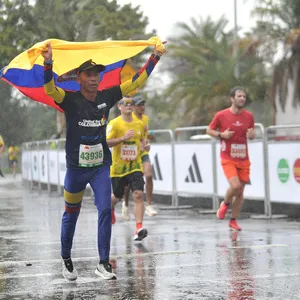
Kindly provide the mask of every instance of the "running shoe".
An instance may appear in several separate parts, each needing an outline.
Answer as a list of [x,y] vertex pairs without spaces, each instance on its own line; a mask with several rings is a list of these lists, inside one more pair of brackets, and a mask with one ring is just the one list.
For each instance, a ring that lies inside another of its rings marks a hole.
[[217,217],[220,219],[224,219],[229,206],[230,205],[226,205],[224,201],[222,201],[219,208],[217,212]]
[[148,234],[147,229],[143,228],[141,228],[135,232],[133,239],[135,241],[140,241],[144,239],[146,237],[147,237]]
[[113,207],[112,212],[112,224],[115,224],[116,223],[116,219],[115,210]]
[[130,218],[128,206],[127,207],[124,200],[122,203],[122,211],[121,218],[126,221],[130,220]]
[[146,205],[146,207],[145,211],[148,216],[153,216],[157,215],[157,211],[154,209],[152,205]]
[[73,281],[77,279],[78,275],[77,271],[74,267],[71,258],[67,258],[69,259],[62,259],[62,273],[64,277],[65,278],[70,281]]
[[229,227],[235,230],[240,231],[243,229],[238,225],[236,220],[230,220],[229,223]]
[[112,272],[112,267],[110,263],[106,263],[102,264],[98,263],[97,267],[95,271],[95,274],[101,277],[106,280],[110,280],[117,279],[117,278],[116,274]]

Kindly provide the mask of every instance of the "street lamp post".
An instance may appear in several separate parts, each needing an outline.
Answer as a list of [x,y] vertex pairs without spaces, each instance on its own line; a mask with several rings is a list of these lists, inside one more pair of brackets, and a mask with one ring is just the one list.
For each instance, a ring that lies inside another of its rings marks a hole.
[[234,0],[234,41],[233,52],[233,56],[236,61],[235,70],[234,69],[236,78],[239,78],[239,70],[238,53],[238,35],[237,18],[237,0]]

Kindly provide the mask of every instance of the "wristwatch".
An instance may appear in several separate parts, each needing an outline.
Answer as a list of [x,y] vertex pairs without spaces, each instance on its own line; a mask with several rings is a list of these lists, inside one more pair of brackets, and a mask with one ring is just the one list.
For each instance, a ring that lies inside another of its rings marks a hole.
[[44,61],[44,65],[52,65],[53,64],[53,60],[49,60],[51,61]]
[[155,54],[152,54],[152,57],[158,61],[159,59],[160,61],[160,56]]

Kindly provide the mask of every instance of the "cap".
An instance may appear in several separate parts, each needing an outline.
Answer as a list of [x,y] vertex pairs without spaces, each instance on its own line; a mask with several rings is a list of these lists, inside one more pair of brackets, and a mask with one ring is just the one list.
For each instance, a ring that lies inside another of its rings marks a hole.
[[101,64],[97,64],[90,59],[90,60],[87,61],[83,63],[77,68],[77,72],[80,73],[87,70],[94,68],[96,68],[99,73],[105,70],[105,66]]
[[140,95],[136,95],[132,98],[133,100],[134,105],[138,105],[146,102],[146,100]]
[[90,60],[87,61],[83,63],[78,67],[67,72],[59,76],[57,79],[58,82],[72,81],[76,81],[77,79],[77,74],[89,69],[93,68],[97,68],[97,72],[99,72],[99,73],[105,70],[105,66],[100,64],[97,64],[90,59]]

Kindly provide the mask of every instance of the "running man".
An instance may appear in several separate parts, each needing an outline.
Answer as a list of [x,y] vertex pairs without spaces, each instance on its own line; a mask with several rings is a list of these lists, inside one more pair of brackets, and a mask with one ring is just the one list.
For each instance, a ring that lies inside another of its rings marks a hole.
[[87,184],[91,185],[95,197],[94,202],[98,211],[98,247],[99,261],[95,273],[105,279],[116,279],[116,275],[112,271],[112,267],[109,261],[112,221],[111,190],[110,168],[111,162],[111,154],[106,141],[106,127],[110,109],[124,96],[143,85],[150,75],[158,61],[165,51],[161,52],[156,48],[143,68],[131,79],[117,86],[99,92],[100,72],[105,71],[105,66],[97,64],[90,59],[79,66],[76,71],[78,81],[81,90],[77,92],[69,92],[55,86],[52,69],[53,59],[50,41],[47,45],[47,50],[42,53],[44,60],[44,87],[47,94],[54,99],[55,103],[64,110],[67,124],[66,143],[66,161],[67,167],[64,185],[65,211],[62,218],[61,237],[61,249],[63,276],[69,280],[76,280],[78,275],[71,258],[71,251],[77,220],[80,212],[83,195]]
[[251,139],[255,139],[254,122],[253,113],[243,109],[246,102],[246,92],[244,88],[240,87],[234,87],[230,92],[230,99],[232,104],[230,108],[220,111],[214,117],[207,130],[207,134],[213,137],[220,139],[221,147],[221,162],[224,173],[229,183],[229,187],[217,213],[217,217],[220,219],[224,219],[230,203],[232,202],[232,215],[228,226],[236,230],[241,230],[241,227],[237,223],[236,219],[238,216],[242,206],[244,198],[243,196],[245,184],[249,182],[250,170],[250,163],[248,153],[248,149],[247,138]]
[[139,241],[145,238],[148,234],[147,230],[142,225],[144,213],[144,202],[143,198],[144,182],[142,164],[141,153],[143,150],[148,151],[150,150],[150,146],[145,136],[145,130],[143,122],[139,120],[134,120],[132,115],[133,109],[133,100],[129,97],[123,97],[118,106],[121,113],[121,115],[110,122],[107,127],[107,142],[110,147],[112,147],[112,163],[110,175],[111,175],[113,192],[112,197],[112,204],[113,210],[112,223],[114,224],[116,220],[114,211],[115,205],[123,198],[125,187],[129,186],[129,187],[133,194],[134,206],[134,213],[136,221],[136,230],[134,236],[134,241]]
[[[148,152],[144,150],[141,154],[143,169],[144,174],[146,182],[146,207],[145,211],[148,216],[153,216],[157,215],[157,211],[153,208],[152,203],[153,183],[152,172],[152,168]],[[137,95],[133,97],[134,110],[132,114],[134,120],[139,120],[143,122],[145,128],[146,138],[150,140],[149,133],[149,117],[145,113],[145,101],[141,95]],[[125,221],[130,219],[128,207],[129,203],[129,189],[126,187],[124,195],[124,200],[122,203],[122,217]]]
[[16,171],[18,159],[18,157],[20,150],[18,146],[17,146],[13,143],[12,142],[8,150],[9,160],[11,166],[12,172],[14,179],[16,176]]
[[[0,160],[1,158],[1,157],[5,150],[5,145],[4,140],[0,134]],[[1,168],[1,164],[0,166],[0,176],[3,177],[4,177],[4,173],[3,175]]]

